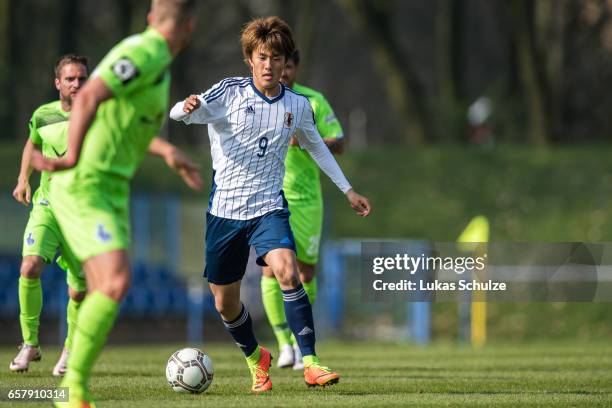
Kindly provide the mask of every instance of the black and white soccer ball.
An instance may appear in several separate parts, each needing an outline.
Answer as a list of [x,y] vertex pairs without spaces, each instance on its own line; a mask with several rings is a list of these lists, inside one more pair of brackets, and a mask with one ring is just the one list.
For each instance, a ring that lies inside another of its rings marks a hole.
[[166,369],[166,377],[168,382],[174,391],[179,392],[200,393],[206,390],[212,382],[214,373],[212,361],[208,355],[196,348],[185,348],[177,351],[169,358]]

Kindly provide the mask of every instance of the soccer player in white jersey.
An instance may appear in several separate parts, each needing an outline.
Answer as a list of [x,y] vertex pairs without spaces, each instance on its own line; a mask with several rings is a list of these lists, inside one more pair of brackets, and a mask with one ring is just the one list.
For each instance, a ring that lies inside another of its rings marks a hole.
[[267,350],[259,346],[254,334],[249,313],[240,300],[240,284],[246,268],[250,245],[256,248],[258,264],[270,267],[281,286],[287,320],[303,355],[305,382],[311,386],[324,386],[338,382],[339,375],[321,364],[315,352],[315,332],[311,305],[298,276],[294,239],[289,224],[289,213],[283,191],[284,162],[291,136],[297,134],[300,145],[306,149],[321,168],[345,194],[353,209],[361,216],[367,216],[371,210],[368,200],[353,190],[317,131],[311,106],[307,98],[282,85],[280,79],[286,62],[295,48],[290,27],[278,17],[254,19],[243,28],[241,41],[244,58],[252,73],[250,78],[226,78],[201,95],[192,95],[172,108],[170,118],[189,124],[208,124],[213,166],[213,183],[207,214],[205,275],[215,299],[215,305],[223,320],[225,326],[245,355],[253,378],[252,391],[257,393],[271,390],[272,384],[269,375],[271,356]]

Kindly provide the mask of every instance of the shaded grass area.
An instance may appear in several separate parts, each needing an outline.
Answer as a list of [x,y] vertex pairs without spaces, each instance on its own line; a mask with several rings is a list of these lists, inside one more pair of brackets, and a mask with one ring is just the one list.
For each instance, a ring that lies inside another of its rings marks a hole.
[[[176,394],[165,383],[164,371],[166,358],[179,346],[108,347],[96,367],[92,387],[99,406],[126,407],[155,407],[162,406],[185,407],[207,406],[224,407],[257,407],[372,406],[376,407],[399,406],[454,407],[461,406],[512,407],[517,406],[578,406],[603,407],[612,405],[612,346],[608,343],[551,343],[543,342],[515,345],[492,345],[480,350],[443,344],[420,348],[405,344],[371,343],[327,343],[318,348],[324,363],[341,372],[342,378],[338,385],[323,389],[309,389],[303,384],[302,373],[272,368],[274,387],[272,394],[264,396],[249,395],[250,381],[245,363],[238,350],[232,345],[213,344],[203,347],[215,363],[215,379],[208,391],[201,395]],[[0,372],[1,390],[14,387],[51,387],[57,382],[49,375],[59,350],[46,348],[42,362],[33,366],[29,373],[22,375],[9,374],[7,370]],[[1,348],[0,360],[8,364],[14,353],[13,349]],[[19,403],[19,407],[44,406],[40,403]],[[0,406],[14,406],[3,400]]]

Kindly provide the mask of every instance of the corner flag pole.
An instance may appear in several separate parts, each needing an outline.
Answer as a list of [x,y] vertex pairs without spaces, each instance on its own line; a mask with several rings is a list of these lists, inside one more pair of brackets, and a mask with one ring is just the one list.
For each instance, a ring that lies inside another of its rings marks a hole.
[[[482,347],[486,342],[487,335],[486,330],[487,309],[486,304],[486,293],[482,291],[476,291],[472,294],[471,309],[471,342],[474,347]],[[457,240],[458,243],[480,243],[485,245],[478,245],[472,248],[476,256],[483,256],[479,252],[485,248],[489,240],[489,221],[485,216],[480,215],[475,217],[470,221]],[[476,280],[479,277],[474,275]]]

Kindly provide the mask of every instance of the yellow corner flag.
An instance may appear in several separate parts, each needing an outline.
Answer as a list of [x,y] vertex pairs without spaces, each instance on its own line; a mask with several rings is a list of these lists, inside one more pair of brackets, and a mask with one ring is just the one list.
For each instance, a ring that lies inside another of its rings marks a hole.
[[489,223],[488,218],[482,215],[478,215],[471,220],[463,231],[458,238],[457,242],[462,243],[473,243],[488,242],[489,238]]
[[[467,251],[476,251],[478,247],[478,243],[487,243],[489,240],[489,223],[488,218],[482,215],[478,215],[471,220],[458,238],[459,249]],[[472,298],[477,297],[480,301],[472,301],[471,306],[471,342],[474,347],[482,347],[486,341],[486,321],[487,317],[486,300],[486,295],[483,291],[479,293],[473,294]]]

